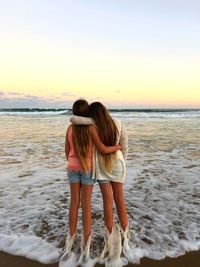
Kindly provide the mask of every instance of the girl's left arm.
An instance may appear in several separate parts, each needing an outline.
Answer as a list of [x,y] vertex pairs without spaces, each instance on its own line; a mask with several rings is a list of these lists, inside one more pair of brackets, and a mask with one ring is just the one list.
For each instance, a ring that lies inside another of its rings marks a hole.
[[65,141],[65,151],[66,159],[68,160],[69,151],[70,149],[68,139],[68,132],[69,126],[66,132]]

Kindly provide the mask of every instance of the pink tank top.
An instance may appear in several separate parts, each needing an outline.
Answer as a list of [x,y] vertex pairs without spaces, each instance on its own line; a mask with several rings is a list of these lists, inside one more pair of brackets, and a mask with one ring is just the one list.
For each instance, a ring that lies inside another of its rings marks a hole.
[[[67,137],[69,145],[69,149],[68,162],[67,169],[70,171],[84,171],[82,166],[79,160],[79,159],[76,154],[73,142],[73,131],[72,127],[69,127],[67,135]],[[92,141],[89,146],[88,153],[86,157],[87,167],[88,165],[88,171],[92,171],[92,154],[93,148]]]

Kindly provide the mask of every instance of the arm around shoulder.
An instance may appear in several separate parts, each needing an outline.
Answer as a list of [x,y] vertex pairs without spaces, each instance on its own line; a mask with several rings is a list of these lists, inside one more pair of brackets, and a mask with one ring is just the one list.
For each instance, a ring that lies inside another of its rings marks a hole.
[[80,116],[72,115],[70,119],[70,122],[75,125],[88,125],[93,124],[93,122],[91,118],[89,117],[84,117]]
[[99,152],[99,153],[104,154],[109,154],[121,149],[121,145],[109,146],[105,146],[102,142],[97,131],[96,127],[95,127],[91,125],[90,127],[89,125],[89,128],[90,134],[94,143],[96,147]]

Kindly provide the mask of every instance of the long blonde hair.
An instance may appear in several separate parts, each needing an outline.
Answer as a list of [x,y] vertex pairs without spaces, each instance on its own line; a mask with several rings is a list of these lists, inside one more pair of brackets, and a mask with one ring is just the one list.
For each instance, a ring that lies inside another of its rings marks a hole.
[[[105,106],[102,103],[98,102],[94,102],[89,106],[90,115],[94,120],[98,130],[98,133],[102,142],[107,146],[111,146],[116,145],[117,140],[118,130],[113,120]],[[99,157],[100,163],[103,164],[104,168],[109,172],[111,172],[113,167],[114,160],[116,160],[116,153],[111,153],[113,154],[99,155]]]
[[[86,173],[88,170],[88,165],[87,167],[86,157],[88,152],[89,146],[91,142],[89,131],[89,126],[81,125],[72,125],[73,133],[73,142],[75,150],[75,151],[83,169]],[[79,116],[88,117],[89,115],[89,105],[87,101],[82,99],[74,102],[72,109],[73,114]]]

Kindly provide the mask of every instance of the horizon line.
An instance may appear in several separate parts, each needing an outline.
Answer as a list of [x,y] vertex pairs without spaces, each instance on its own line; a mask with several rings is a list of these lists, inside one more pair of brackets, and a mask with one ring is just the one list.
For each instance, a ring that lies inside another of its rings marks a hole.
[[[193,110],[200,110],[200,106],[199,108],[174,108],[170,107],[168,108],[106,108],[109,110],[118,111],[123,110],[130,111],[128,110],[135,111],[139,111],[141,110],[146,111],[151,110],[155,110],[160,111],[158,110],[166,111],[171,110],[175,111]],[[67,108],[69,107],[63,108],[47,108],[31,107],[33,108],[28,107],[24,108],[16,107],[14,108],[0,108],[0,111],[9,110],[41,110],[72,110],[72,108]]]

